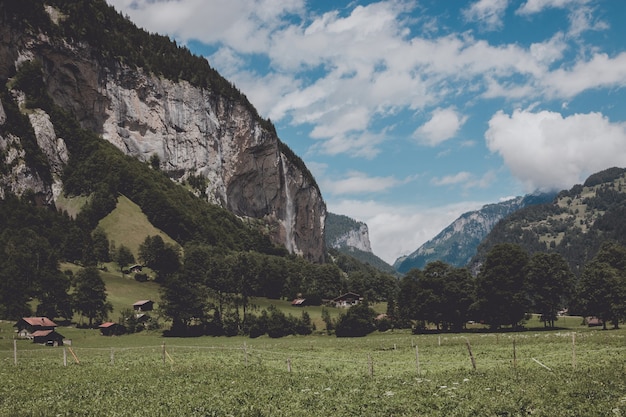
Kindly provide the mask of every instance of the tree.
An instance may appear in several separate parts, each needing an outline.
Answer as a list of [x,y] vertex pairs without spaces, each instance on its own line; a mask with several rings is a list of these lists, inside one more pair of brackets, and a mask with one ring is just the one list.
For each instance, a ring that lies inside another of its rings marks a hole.
[[397,303],[398,305],[398,312],[400,317],[400,321],[409,323],[410,322],[418,319],[416,298],[418,293],[418,280],[422,277],[422,272],[418,269],[414,268],[407,272],[407,274],[400,280]]
[[558,319],[558,311],[562,309],[565,305],[573,283],[573,276],[565,259],[558,253],[548,253],[538,252],[531,257],[528,265],[527,280],[527,286],[534,312],[541,314],[541,319],[544,323],[544,326],[554,327],[554,321]]
[[181,267],[178,247],[164,242],[161,236],[156,235],[154,236],[147,236],[144,241],[139,247],[139,259],[146,266],[158,272],[157,281],[162,281],[167,276],[178,271]]
[[337,337],[362,337],[376,330],[374,319],[376,316],[376,312],[371,308],[369,306],[367,302],[362,302],[349,308],[346,314],[340,315],[335,327],[335,333]]
[[97,262],[100,264],[110,261],[109,244],[108,238],[105,232],[101,227],[97,227],[92,234],[92,244],[93,254]]
[[122,273],[125,267],[134,263],[135,261],[134,256],[129,248],[121,244],[117,249],[115,253],[114,260],[119,266]]
[[164,316],[172,320],[172,324],[170,333],[173,335],[188,335],[192,322],[196,320],[200,321],[204,321],[205,317],[205,309],[208,307],[206,302],[207,296],[206,291],[200,283],[191,279],[190,275],[180,274],[174,274],[166,279],[161,286],[161,296],[160,309]]
[[474,301],[474,284],[473,279],[468,269],[464,268],[451,268],[448,272],[444,284],[444,302],[441,317],[445,327],[449,327],[451,330],[458,331],[462,330],[469,317],[471,307]]
[[593,260],[586,265],[580,280],[578,291],[578,296],[584,315],[597,317],[602,320],[604,330],[607,322],[612,323],[614,328],[619,328],[619,321],[626,321],[626,248],[614,242],[608,242],[603,245]]
[[508,324],[514,327],[519,325],[524,320],[528,306],[525,283],[526,268],[529,262],[528,255],[519,245],[506,243],[495,245],[487,255],[485,262],[476,280],[476,297],[475,308],[480,318],[495,330],[504,324]]
[[106,320],[108,313],[113,311],[113,307],[111,303],[107,301],[107,297],[105,285],[97,268],[93,267],[88,267],[80,270],[76,275],[76,286],[73,294],[74,302],[74,310],[89,319],[89,326],[92,327],[94,321],[99,322]]

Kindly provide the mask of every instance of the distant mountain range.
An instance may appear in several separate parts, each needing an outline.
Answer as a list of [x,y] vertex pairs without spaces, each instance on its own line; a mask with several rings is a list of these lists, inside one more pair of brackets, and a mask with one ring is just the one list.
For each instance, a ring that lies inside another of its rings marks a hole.
[[393,266],[399,273],[405,273],[414,268],[423,269],[428,263],[439,260],[453,266],[460,267],[467,265],[475,254],[480,243],[500,220],[525,207],[550,202],[555,198],[556,193],[538,193],[515,198],[499,203],[485,205],[479,210],[464,213],[435,237],[424,244],[414,252],[407,256],[398,258]]

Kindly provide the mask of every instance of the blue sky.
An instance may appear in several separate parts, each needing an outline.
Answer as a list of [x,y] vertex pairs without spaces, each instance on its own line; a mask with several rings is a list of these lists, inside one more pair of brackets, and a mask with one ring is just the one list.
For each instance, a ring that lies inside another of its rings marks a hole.
[[207,58],[212,66],[244,92],[262,116],[272,119],[280,138],[301,156],[318,181],[329,210],[368,223],[373,252],[392,264],[397,257],[412,252],[463,213],[486,204],[537,190],[564,189],[583,181],[589,174],[613,166],[626,166],[626,0],[405,0],[371,1],[244,0],[107,0],[142,28],[169,36]]

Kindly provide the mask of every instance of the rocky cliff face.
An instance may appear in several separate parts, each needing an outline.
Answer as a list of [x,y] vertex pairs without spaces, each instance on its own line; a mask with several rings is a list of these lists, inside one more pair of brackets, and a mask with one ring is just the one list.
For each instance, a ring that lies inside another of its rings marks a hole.
[[[265,222],[274,241],[285,245],[288,250],[314,261],[322,261],[324,254],[324,227],[326,208],[320,192],[311,175],[287,155],[276,134],[264,127],[246,105],[208,89],[196,87],[185,81],[176,82],[128,67],[121,63],[95,59],[90,45],[66,40],[52,40],[41,34],[18,34],[6,28],[0,28],[0,78],[7,78],[24,60],[39,60],[42,64],[46,89],[55,103],[74,115],[83,127],[94,131],[125,153],[143,161],[158,156],[161,169],[177,180],[183,180],[192,175],[208,179],[206,193],[209,202],[219,205],[242,217],[260,219]],[[44,112],[38,110],[28,115],[39,145],[49,162],[52,181],[44,181],[24,163],[20,153],[19,138],[12,135],[0,136],[0,149],[13,171],[2,175],[2,183],[17,192],[34,189],[52,203],[62,190],[61,173],[69,157],[63,139],[56,136],[50,120]],[[4,109],[0,114],[0,124],[3,119]],[[16,97],[21,92],[13,91]]]
[[326,221],[326,240],[327,246],[337,249],[348,247],[355,248],[364,252],[372,252],[369,237],[369,233],[367,224],[357,221],[346,216],[338,215],[329,212]]
[[349,230],[343,235],[336,238],[332,243],[332,247],[337,248],[346,246],[355,248],[365,252],[372,252],[369,237],[369,233],[367,225],[362,222],[357,229],[353,229]]

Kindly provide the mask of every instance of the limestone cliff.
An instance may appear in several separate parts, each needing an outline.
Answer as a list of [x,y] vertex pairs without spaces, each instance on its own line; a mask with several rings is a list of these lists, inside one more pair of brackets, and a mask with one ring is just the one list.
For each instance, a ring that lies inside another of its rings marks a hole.
[[[46,91],[57,105],[74,115],[83,128],[92,130],[127,154],[146,162],[158,158],[161,170],[168,173],[173,180],[182,181],[192,176],[206,177],[208,185],[204,193],[210,203],[217,204],[244,218],[261,219],[275,242],[284,244],[288,250],[314,261],[322,261],[324,256],[324,227],[326,207],[318,187],[309,171],[280,141],[272,127],[262,121],[248,102],[224,95],[208,86],[200,87],[183,80],[174,81],[109,57],[105,58],[86,41],[53,37],[33,29],[18,31],[6,25],[0,26],[0,79],[10,79],[22,62],[35,60],[42,63]],[[50,167],[49,179],[42,179],[24,160],[18,136],[8,134],[0,135],[0,152],[13,171],[2,174],[1,182],[17,193],[30,189],[42,194],[51,203],[62,191],[61,174],[68,159],[68,152],[63,139],[56,136],[49,118],[43,111],[37,110],[28,114],[37,142]],[[4,118],[4,109],[0,108],[0,125]],[[21,93],[13,89],[12,94],[17,100]],[[55,10],[47,7],[48,14]]]

